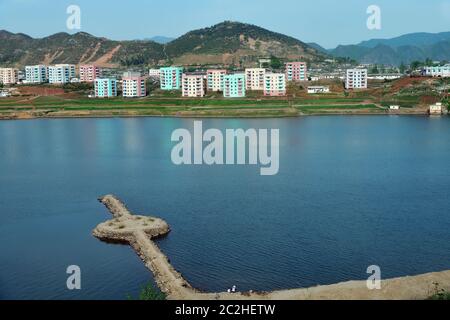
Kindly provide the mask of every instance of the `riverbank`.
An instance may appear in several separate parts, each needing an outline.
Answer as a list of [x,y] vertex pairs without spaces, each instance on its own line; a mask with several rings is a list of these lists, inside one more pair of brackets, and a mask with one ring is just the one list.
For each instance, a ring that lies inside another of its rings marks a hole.
[[[141,116],[162,117],[209,117],[220,118],[295,117],[307,115],[388,114],[408,115],[413,114],[426,115],[430,104],[444,100],[447,95],[436,94],[441,88],[449,85],[449,80],[423,77],[413,78],[405,77],[394,81],[371,81],[368,89],[346,91],[340,80],[331,80],[321,84],[330,86],[332,92],[321,94],[308,94],[305,84],[289,84],[286,96],[280,97],[267,97],[260,91],[248,91],[246,97],[229,99],[216,92],[208,92],[203,98],[192,98],[182,97],[180,90],[175,91],[151,90],[149,96],[138,98],[113,97],[105,99],[88,97],[93,88],[87,91],[84,84],[72,88],[50,85],[20,85],[12,88],[13,96],[0,99],[0,119],[65,118],[94,117],[137,117]],[[388,110],[391,105],[399,106],[401,110]]]
[[195,289],[174,269],[169,260],[152,240],[158,237],[166,235],[170,232],[170,227],[166,222],[158,218],[139,216],[133,215],[119,199],[112,195],[108,195],[99,199],[104,204],[115,218],[97,226],[93,231],[93,235],[103,241],[129,243],[143,261],[148,269],[152,271],[156,282],[161,291],[167,295],[168,299],[177,300],[369,300],[373,299],[380,300],[423,300],[433,295],[438,283],[439,289],[450,291],[450,270],[446,271],[415,276],[383,280],[381,290],[367,290],[366,281],[351,281],[332,285],[309,288],[285,290],[270,292],[222,293],[203,293]]
[[[285,97],[270,98],[261,96],[233,99],[225,99],[213,96],[200,99],[191,98],[154,96],[135,99],[116,98],[110,99],[90,99],[74,94],[64,94],[56,96],[25,96],[13,97],[0,100],[0,119],[9,120],[17,119],[54,118],[123,117],[185,117],[238,118],[263,118],[296,117],[308,115],[371,115],[375,114],[380,115],[393,114],[404,115],[425,115],[428,111],[429,102],[417,97],[409,97],[397,98],[389,97],[381,98],[368,92],[358,92],[348,96],[341,94],[335,94],[311,96]],[[399,105],[401,110],[388,110],[391,104]]]
[[13,108],[8,110],[0,108],[0,120],[15,120],[36,119],[43,118],[47,119],[58,118],[89,118],[132,117],[169,117],[190,118],[194,117],[211,118],[271,118],[294,117],[321,115],[427,115],[429,111],[425,108],[413,108],[398,110],[393,112],[381,107],[370,105],[370,108],[363,105],[352,106],[344,105],[335,105],[333,106],[308,106],[286,107],[231,107],[227,108],[207,107],[144,107],[134,108],[130,107],[124,108],[83,108],[79,110],[72,108],[61,108],[17,109]]

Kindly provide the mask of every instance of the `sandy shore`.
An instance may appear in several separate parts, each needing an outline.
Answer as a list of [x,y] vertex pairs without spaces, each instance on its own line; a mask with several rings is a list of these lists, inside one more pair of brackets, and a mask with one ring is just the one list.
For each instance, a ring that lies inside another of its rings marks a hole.
[[433,295],[437,283],[442,290],[450,291],[450,270],[446,271],[415,276],[383,280],[381,290],[369,290],[365,281],[352,281],[331,285],[300,289],[285,290],[269,292],[225,293],[203,293],[195,289],[173,268],[168,259],[152,240],[170,233],[169,225],[164,221],[158,218],[133,215],[119,199],[112,195],[108,195],[99,199],[108,209],[115,218],[97,226],[93,232],[94,236],[104,241],[129,243],[141,258],[148,269],[152,271],[156,282],[162,292],[166,294],[168,299],[175,300],[375,300],[423,300]]

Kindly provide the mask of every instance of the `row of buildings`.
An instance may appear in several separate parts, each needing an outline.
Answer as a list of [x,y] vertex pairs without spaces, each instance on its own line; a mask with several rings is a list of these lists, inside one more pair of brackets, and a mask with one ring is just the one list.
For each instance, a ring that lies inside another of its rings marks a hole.
[[286,69],[285,73],[275,73],[269,72],[264,68],[249,68],[242,72],[229,73],[226,69],[211,69],[206,71],[206,73],[183,73],[183,67],[168,67],[157,69],[152,69],[148,72],[150,77],[159,79],[161,90],[181,90],[184,97],[203,97],[207,91],[218,92],[223,92],[224,97],[231,98],[246,97],[246,91],[263,91],[265,96],[282,96],[286,95],[286,81],[307,81],[307,66],[305,62],[291,62],[286,64]]
[[76,78],[76,66],[72,64],[59,64],[55,65],[49,66],[44,65],[26,66],[25,69],[25,83],[44,83],[48,82],[52,84],[62,84],[79,81],[82,82],[94,82],[96,79],[101,77],[101,69],[94,65],[81,65],[79,68],[79,78]]
[[[286,96],[287,82],[292,81],[308,81],[308,70],[305,62],[291,62],[286,64],[285,73],[274,73],[262,68],[248,68],[243,71],[233,72],[223,69],[211,69],[204,72],[184,72],[183,67],[165,67],[157,69],[150,69],[149,77],[159,81],[161,90],[181,90],[183,97],[204,97],[207,92],[222,92],[225,98],[236,98],[245,97],[248,91],[262,91],[265,96]],[[146,97],[146,81],[148,77],[135,72],[124,72],[121,82],[114,78],[102,78],[102,69],[93,65],[80,65],[78,73],[79,78],[76,78],[76,66],[72,64],[59,64],[51,66],[39,65],[25,67],[25,83],[41,83],[62,84],[73,82],[90,82],[94,83],[96,97],[113,97],[118,95],[118,90],[120,83],[122,88],[122,96],[127,97]],[[346,90],[367,89],[369,76],[367,68],[362,68],[347,69],[345,73],[345,86]],[[13,68],[0,68],[0,82],[7,84],[18,83],[18,70]],[[443,77],[450,77],[450,65],[434,67],[425,67],[426,76]],[[329,93],[329,87],[308,87],[308,93]]]
[[[101,77],[101,70],[99,67],[92,65],[83,65],[79,67],[79,78],[76,78],[76,66],[72,64],[59,64],[50,66],[42,65],[25,66],[25,78],[24,83],[31,84],[47,83],[54,84],[63,84],[73,82],[94,82],[94,80]],[[19,80],[19,70],[12,68],[0,68],[0,81],[4,84],[16,84]]]
[[[122,77],[122,96],[128,98],[140,97],[144,97],[147,95],[146,88],[146,78],[141,76],[141,74],[137,72],[125,72]],[[106,98],[110,97],[114,97],[118,95],[118,80],[111,78],[95,78],[94,83],[95,97]]]
[[[267,73],[265,71],[257,71],[253,70],[246,70],[246,73],[235,73],[229,74],[224,70],[208,70],[206,76],[202,74],[195,74],[186,73],[181,76],[181,89],[183,97],[203,97],[207,91],[218,92],[223,92],[223,96],[227,98],[234,98],[245,97],[247,91],[263,91],[265,96],[284,96],[286,93],[286,79],[284,74],[280,73]],[[161,90],[169,90],[164,85],[164,77],[161,77]]]
[[[285,73],[272,73],[263,68],[248,68],[243,71],[230,73],[224,69],[210,69],[205,72],[185,73],[183,67],[165,67],[158,69],[152,69],[148,72],[150,77],[159,80],[161,90],[181,90],[183,97],[204,97],[207,91],[214,92],[223,92],[223,96],[227,98],[238,98],[246,96],[247,91],[263,91],[265,96],[286,96],[287,81],[308,81],[307,66],[305,62],[291,62],[286,64]],[[40,83],[61,84],[75,81],[79,82],[94,82],[95,97],[116,97],[118,93],[119,80],[112,78],[102,78],[102,69],[93,65],[80,65],[79,70],[79,80],[76,76],[76,66],[72,64],[59,64],[51,66],[42,65],[26,66],[25,71],[25,83]],[[125,72],[122,77],[122,96],[127,97],[146,97],[146,78],[135,72]],[[362,89],[367,88],[367,69],[348,69],[346,76],[346,89]],[[5,84],[13,84],[17,82],[18,70],[11,68],[0,68],[0,80]]]

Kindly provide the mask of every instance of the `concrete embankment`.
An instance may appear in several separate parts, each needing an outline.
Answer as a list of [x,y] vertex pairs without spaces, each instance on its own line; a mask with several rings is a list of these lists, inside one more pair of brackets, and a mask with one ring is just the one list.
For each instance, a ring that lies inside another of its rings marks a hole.
[[156,282],[162,292],[166,294],[168,299],[179,300],[322,300],[390,300],[397,299],[408,300],[425,299],[434,294],[437,287],[443,290],[450,291],[450,271],[431,273],[417,276],[383,280],[381,286],[381,290],[369,290],[365,281],[351,281],[343,283],[310,288],[286,290],[262,293],[255,292],[239,293],[203,293],[194,289],[170,263],[168,259],[151,239],[167,235],[171,230],[166,222],[157,218],[133,215],[119,199],[111,195],[98,199],[104,204],[114,217],[113,219],[97,226],[93,232],[94,236],[104,241],[129,243],[141,258],[148,269],[152,271]]

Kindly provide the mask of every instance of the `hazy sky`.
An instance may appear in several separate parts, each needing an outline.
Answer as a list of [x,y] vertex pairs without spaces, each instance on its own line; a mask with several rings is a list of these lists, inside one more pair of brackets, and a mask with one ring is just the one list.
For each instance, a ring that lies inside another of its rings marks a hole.
[[[210,26],[225,20],[231,20],[255,24],[265,28],[292,36],[306,42],[316,42],[327,48],[334,47],[338,44],[350,44],[373,38],[385,38],[413,32],[435,32],[450,31],[450,0],[277,0],[69,0],[0,0],[0,29],[28,34],[34,37],[42,37],[61,31],[72,32],[66,28],[66,8],[73,3],[81,8],[81,31],[118,40],[147,38],[157,35],[176,37],[194,29]],[[369,30],[366,26],[368,5],[374,5],[381,7],[382,21],[382,30]]]

